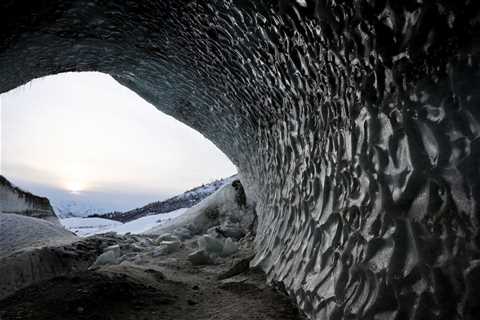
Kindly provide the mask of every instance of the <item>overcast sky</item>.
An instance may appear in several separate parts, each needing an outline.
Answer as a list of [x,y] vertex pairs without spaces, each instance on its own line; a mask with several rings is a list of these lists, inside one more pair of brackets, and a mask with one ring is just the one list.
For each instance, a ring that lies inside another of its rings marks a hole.
[[203,183],[234,174],[237,169],[213,144],[196,131],[160,112],[141,98],[106,75],[98,73],[68,73],[35,80],[28,84],[0,96],[1,121],[1,173],[22,187],[48,195],[49,190],[77,191],[99,195],[108,199],[115,195],[121,195],[123,207],[134,206],[143,201],[170,196]]

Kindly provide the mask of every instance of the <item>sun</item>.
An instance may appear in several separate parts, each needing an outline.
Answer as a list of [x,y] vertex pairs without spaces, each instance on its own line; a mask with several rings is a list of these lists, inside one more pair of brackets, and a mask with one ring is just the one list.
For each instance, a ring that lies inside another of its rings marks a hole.
[[83,183],[79,182],[72,182],[67,185],[68,192],[69,191],[74,194],[77,194],[83,191],[84,191],[85,187]]

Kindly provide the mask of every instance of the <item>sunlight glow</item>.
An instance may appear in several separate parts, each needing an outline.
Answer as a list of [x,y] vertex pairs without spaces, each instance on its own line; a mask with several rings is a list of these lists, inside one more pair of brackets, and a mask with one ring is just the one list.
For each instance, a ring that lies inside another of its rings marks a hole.
[[67,190],[72,193],[75,194],[77,194],[85,190],[85,185],[80,182],[76,181],[75,182],[71,182],[67,184]]

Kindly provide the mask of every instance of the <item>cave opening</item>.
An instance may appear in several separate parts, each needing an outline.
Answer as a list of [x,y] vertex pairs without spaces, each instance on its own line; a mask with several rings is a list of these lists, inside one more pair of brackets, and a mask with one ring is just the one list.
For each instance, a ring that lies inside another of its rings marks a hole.
[[162,200],[193,188],[236,173],[236,168],[214,145],[201,135],[173,118],[164,114],[107,75],[93,72],[80,73],[66,73],[35,80],[1,96],[2,132],[2,156],[1,173],[17,185],[36,194],[48,197],[55,202],[55,207],[64,208],[77,202],[80,215],[106,212],[131,210],[151,202]]
[[[193,130],[157,110],[141,98],[106,75],[94,72],[60,74],[39,79],[1,95],[2,166],[0,183],[0,318],[17,317],[43,319],[71,319],[78,317],[96,318],[104,314],[122,317],[120,305],[132,308],[139,303],[144,307],[135,309],[134,313],[158,317],[157,313],[168,313],[167,319],[190,319],[192,313],[210,313],[216,311],[218,300],[233,308],[226,313],[233,315],[243,308],[242,314],[249,318],[271,313],[278,314],[275,319],[298,319],[300,313],[285,297],[264,286],[265,278],[262,272],[249,272],[249,262],[253,259],[256,222],[255,204],[247,201],[246,193],[236,173],[236,167],[210,142]],[[155,189],[145,196],[129,193],[130,189],[146,193],[145,185],[153,185]],[[234,290],[248,290],[249,294],[236,297],[228,283],[239,285]],[[181,312],[179,305],[187,305],[194,309]],[[256,302],[248,306],[251,294],[257,296]],[[109,210],[97,205],[103,200]],[[161,191],[173,183],[173,190]],[[68,291],[68,300],[60,294]],[[248,277],[249,285],[242,284]]]

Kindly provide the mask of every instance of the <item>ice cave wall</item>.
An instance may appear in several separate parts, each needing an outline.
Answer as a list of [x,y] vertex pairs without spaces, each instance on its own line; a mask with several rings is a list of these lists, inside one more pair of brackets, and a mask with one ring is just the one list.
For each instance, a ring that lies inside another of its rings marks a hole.
[[43,197],[40,197],[24,191],[14,186],[4,177],[0,175],[0,213],[17,214],[38,218],[57,223],[59,222],[51,205],[48,199]]
[[145,1],[55,0],[30,2],[21,0],[0,3],[0,92],[12,89],[34,78],[65,71],[101,71],[109,74],[157,107],[201,132],[223,150],[238,166],[249,197],[256,201],[259,216],[256,263],[266,271],[270,280],[290,294],[311,319],[472,319],[479,311],[480,282],[479,229],[480,168],[479,1],[399,1],[379,0],[255,1],[251,0]]

